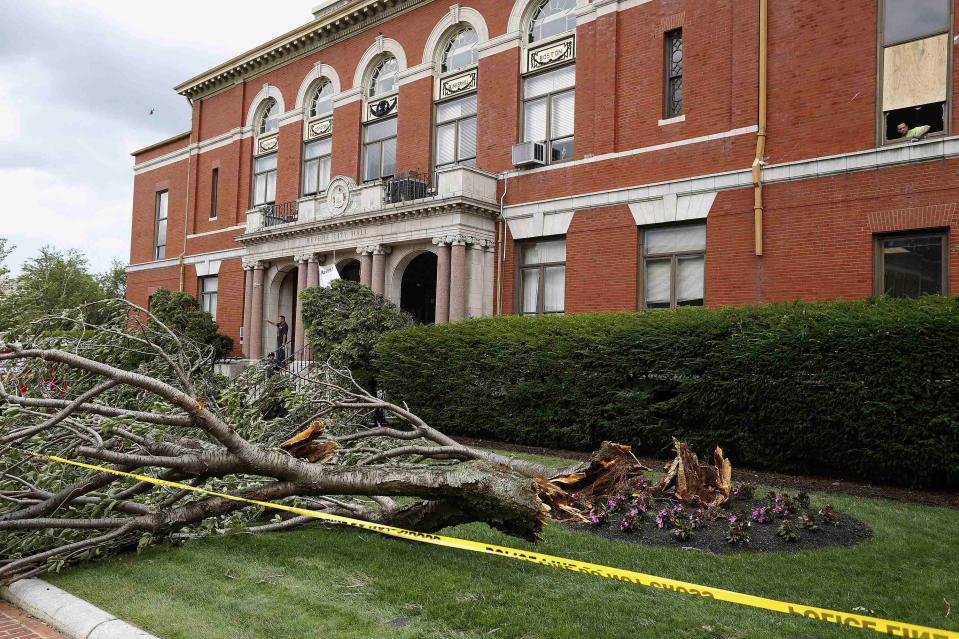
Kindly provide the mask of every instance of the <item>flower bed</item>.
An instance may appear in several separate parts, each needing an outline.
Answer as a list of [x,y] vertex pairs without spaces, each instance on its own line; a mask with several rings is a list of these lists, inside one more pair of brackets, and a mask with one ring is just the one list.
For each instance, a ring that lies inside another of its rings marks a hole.
[[722,507],[697,508],[684,505],[671,498],[654,497],[649,482],[644,480],[631,495],[610,496],[593,505],[587,516],[589,523],[571,525],[578,530],[584,530],[610,539],[650,544],[689,547],[716,553],[741,552],[774,552],[807,550],[835,546],[855,546],[872,537],[872,531],[859,520],[837,511],[830,504],[814,504],[808,495],[801,492],[795,495],[779,492],[771,492],[759,497],[751,484],[741,484],[734,489],[732,498]]

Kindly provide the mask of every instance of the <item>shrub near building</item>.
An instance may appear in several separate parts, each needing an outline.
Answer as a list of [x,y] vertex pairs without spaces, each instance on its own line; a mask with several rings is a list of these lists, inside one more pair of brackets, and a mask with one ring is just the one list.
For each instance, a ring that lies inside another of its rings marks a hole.
[[386,334],[377,349],[382,382],[391,395],[446,432],[526,444],[587,450],[608,439],[634,444],[651,453],[665,452],[673,435],[704,451],[720,444],[737,463],[791,472],[833,472],[860,478],[914,486],[959,485],[959,298],[928,297],[924,299],[777,305],[722,309],[692,308],[642,313],[590,314],[559,317],[503,317],[434,327],[426,326]]

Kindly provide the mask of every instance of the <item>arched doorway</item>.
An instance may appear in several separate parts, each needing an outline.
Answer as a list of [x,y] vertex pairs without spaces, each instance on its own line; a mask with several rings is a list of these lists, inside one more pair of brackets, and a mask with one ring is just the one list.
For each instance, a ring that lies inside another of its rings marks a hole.
[[[275,322],[279,321],[280,316],[284,316],[289,327],[287,338],[287,344],[284,355],[284,359],[289,358],[300,345],[292,344],[295,335],[296,315],[295,311],[298,279],[298,268],[295,267],[286,272],[280,285],[278,297],[278,303]],[[280,354],[276,352],[279,345],[277,339],[277,328],[275,324],[267,332],[271,337],[266,353],[274,352],[278,358]]]
[[341,263],[338,267],[339,275],[341,279],[360,283],[360,260],[352,259]]
[[436,281],[437,275],[437,256],[431,252],[424,252],[412,260],[406,267],[403,273],[401,284],[400,307],[405,311],[411,314],[418,324],[431,324],[435,322]]

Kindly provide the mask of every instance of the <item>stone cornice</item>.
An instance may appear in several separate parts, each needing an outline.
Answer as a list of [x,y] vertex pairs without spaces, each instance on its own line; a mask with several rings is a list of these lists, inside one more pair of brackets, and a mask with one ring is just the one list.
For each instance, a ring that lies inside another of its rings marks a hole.
[[414,205],[393,209],[388,209],[378,212],[331,218],[304,224],[293,223],[270,227],[248,234],[237,236],[236,241],[242,245],[249,245],[267,243],[279,239],[374,225],[380,225],[399,221],[431,216],[451,211],[458,211],[488,217],[492,219],[499,215],[499,209],[487,203],[469,198],[456,197],[433,202],[418,202]]
[[217,92],[230,85],[249,79],[304,56],[332,45],[374,25],[429,0],[350,0],[332,7],[330,12],[261,46],[239,55],[175,87],[177,92],[191,99],[200,99]]

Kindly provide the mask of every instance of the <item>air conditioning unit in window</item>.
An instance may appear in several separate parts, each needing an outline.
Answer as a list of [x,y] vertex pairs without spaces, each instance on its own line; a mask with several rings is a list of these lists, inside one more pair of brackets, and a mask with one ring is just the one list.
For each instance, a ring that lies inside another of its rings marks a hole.
[[514,144],[512,148],[512,162],[515,167],[542,165],[546,165],[546,145],[542,142],[524,142],[522,143]]

